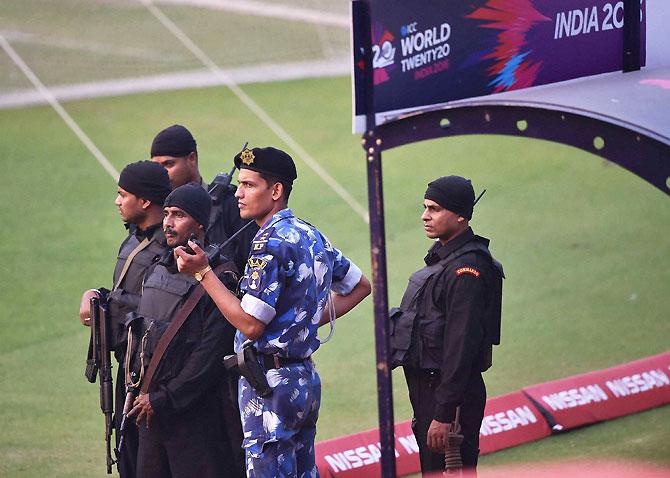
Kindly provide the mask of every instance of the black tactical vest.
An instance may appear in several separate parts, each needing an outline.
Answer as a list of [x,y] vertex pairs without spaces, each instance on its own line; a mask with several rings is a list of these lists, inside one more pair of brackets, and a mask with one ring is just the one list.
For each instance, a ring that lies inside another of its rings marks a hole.
[[143,289],[143,296],[141,301],[137,310],[137,314],[144,318],[145,322],[159,321],[169,323],[181,305],[188,296],[189,290],[197,284],[196,279],[187,274],[173,273],[169,272],[163,264],[157,264],[145,281]]
[[487,246],[487,240],[476,237],[436,263],[425,267],[412,274],[401,302],[400,308],[395,308],[390,311],[391,329],[391,362],[393,368],[403,365],[424,369],[440,370],[442,362],[444,325],[447,318],[441,305],[432,299],[440,295],[436,289],[442,284],[441,277],[445,270],[459,257],[468,253],[475,253],[489,264],[490,273],[483,275],[491,292],[485,311],[485,339],[479,354],[481,372],[491,367],[492,345],[498,345],[500,340],[502,290],[502,280],[504,276],[501,264],[492,257]]
[[[166,244],[162,229],[159,226],[152,235],[150,244],[137,254],[133,259],[118,289],[112,292],[110,296],[110,313],[112,321],[112,336],[114,340],[113,347],[115,351],[125,350],[126,336],[125,318],[128,313],[136,309],[142,289],[142,285],[147,269],[161,257],[166,252]],[[141,243],[132,232],[122,244],[119,251],[113,277],[113,285],[117,282],[121,272],[130,254]]]
[[[134,348],[140,346],[140,338],[147,332],[147,339],[144,350],[144,367],[147,367],[160,338],[190,294],[191,290],[197,285],[197,281],[190,275],[170,272],[162,263],[158,263],[149,272],[144,283],[142,295],[136,314],[131,314],[130,318],[139,318],[132,325],[135,343]],[[202,323],[197,320],[187,320],[171,342],[161,362],[161,371],[156,378],[167,379],[177,374],[181,365],[181,359],[191,353],[202,333]],[[134,356],[132,371],[139,370],[138,356]],[[198,313],[199,306],[195,307],[194,313]]]
[[[144,366],[147,367],[160,338],[197,285],[197,280],[189,274],[178,273],[171,251],[148,271],[143,287],[141,299],[136,312],[128,315],[127,322],[133,330],[134,340],[132,369],[136,373],[139,369],[139,352],[141,339],[146,332],[147,339],[144,350]],[[155,378],[159,380],[167,380],[179,373],[184,364],[185,358],[189,356],[200,340],[203,333],[203,319],[205,315],[205,303],[208,299],[206,294],[195,307],[170,343],[161,361],[160,369]],[[232,351],[234,327],[221,317],[225,330],[225,352]],[[237,273],[225,271],[223,276],[218,276],[230,291],[235,289],[237,282]],[[214,268],[223,260],[223,256],[210,257],[210,263]]]

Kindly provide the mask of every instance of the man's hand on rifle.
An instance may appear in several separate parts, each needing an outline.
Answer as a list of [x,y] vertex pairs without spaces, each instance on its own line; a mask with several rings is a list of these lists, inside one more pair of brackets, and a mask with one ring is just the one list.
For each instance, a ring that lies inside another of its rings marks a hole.
[[451,427],[451,423],[443,423],[436,420],[433,420],[430,425],[427,434],[427,446],[434,452],[443,454],[446,448],[449,432]]
[[90,326],[90,320],[91,310],[90,299],[94,297],[99,297],[99,293],[93,289],[89,289],[83,293],[80,304],[79,314],[79,318],[82,325],[86,326]]
[[149,427],[154,414],[154,411],[151,405],[149,394],[141,394],[134,400],[133,407],[127,416],[133,416],[137,415],[136,419],[136,423],[139,425],[144,418],[146,418],[147,427]]

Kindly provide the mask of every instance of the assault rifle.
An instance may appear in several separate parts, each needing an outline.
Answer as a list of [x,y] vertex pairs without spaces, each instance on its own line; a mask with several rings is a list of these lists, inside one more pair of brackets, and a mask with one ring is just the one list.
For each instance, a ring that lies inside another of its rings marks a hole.
[[135,388],[127,387],[127,391],[123,409],[121,422],[119,427],[117,430],[118,441],[118,445],[114,450],[117,457],[120,457],[123,448],[125,435],[125,430],[128,418],[128,414],[133,407],[133,403],[136,396],[137,391]]
[[[232,181],[232,178],[236,168],[234,164],[232,168],[228,173],[222,172],[218,173],[213,180],[208,191],[214,202],[220,202],[222,198],[226,195],[228,189]],[[241,151],[244,151],[248,147],[248,142],[245,142],[244,146],[242,147]]]
[[111,440],[113,425],[113,391],[111,358],[109,342],[110,328],[108,311],[109,312],[107,297],[109,292],[105,289],[99,289],[100,297],[91,297],[90,302],[90,326],[91,336],[89,346],[89,351],[85,375],[90,383],[94,383],[99,374],[100,400],[100,407],[105,417],[106,468],[108,474],[112,474],[112,465],[116,463],[112,458],[111,451]]
[[455,418],[449,429],[445,446],[445,470],[443,475],[454,475],[459,477],[463,477],[463,464],[460,450],[464,437],[461,433],[461,429],[459,417],[460,415],[460,405],[456,410]]
[[236,167],[233,165],[232,169],[228,172],[221,172],[216,175],[211,184],[208,192],[214,201],[220,201],[222,197],[226,194],[228,188],[232,181],[232,177],[235,171]]

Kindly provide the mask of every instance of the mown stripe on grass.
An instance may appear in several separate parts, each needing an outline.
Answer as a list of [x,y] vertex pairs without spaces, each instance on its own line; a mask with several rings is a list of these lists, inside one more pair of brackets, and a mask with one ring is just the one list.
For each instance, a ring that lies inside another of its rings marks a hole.
[[101,165],[111,176],[115,182],[118,181],[119,173],[104,155],[62,106],[49,90],[41,81],[9,43],[1,33],[0,35],[0,45],[7,54],[36,88],[44,97],[60,117],[92,154]]
[[149,0],[140,0],[153,16],[162,24],[195,56],[213,73],[218,76],[237,98],[246,106],[272,131],[286,144],[297,153],[298,157],[309,167],[359,215],[365,223],[369,222],[367,210],[341,185],[282,127],[259,105],[236,84],[229,75],[228,75],[178,26]]
[[159,0],[159,2],[164,4],[189,5],[207,8],[214,10],[221,10],[234,12],[248,15],[268,17],[296,22],[303,22],[311,24],[344,28],[349,28],[351,22],[348,16],[320,10],[300,8],[293,5],[272,3],[250,0],[229,0],[222,2],[219,0]]

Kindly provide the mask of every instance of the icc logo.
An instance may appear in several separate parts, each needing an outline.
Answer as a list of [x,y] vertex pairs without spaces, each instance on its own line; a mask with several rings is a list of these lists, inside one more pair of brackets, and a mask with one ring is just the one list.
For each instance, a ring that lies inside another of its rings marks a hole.
[[405,37],[409,35],[413,34],[417,32],[417,22],[413,22],[406,25],[401,26],[400,33],[401,31],[401,36]]

